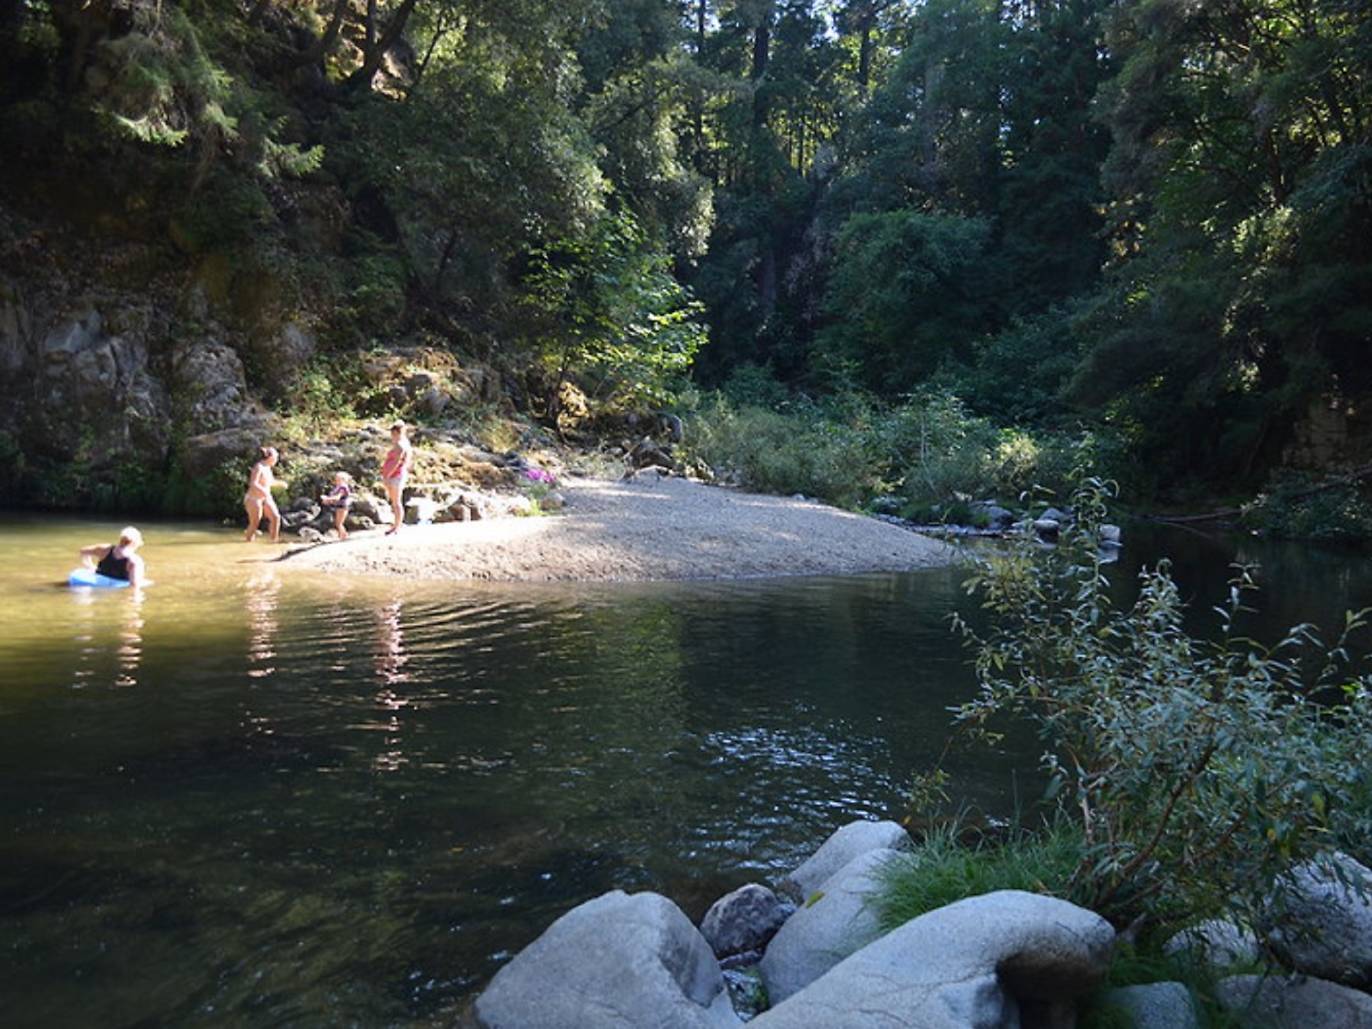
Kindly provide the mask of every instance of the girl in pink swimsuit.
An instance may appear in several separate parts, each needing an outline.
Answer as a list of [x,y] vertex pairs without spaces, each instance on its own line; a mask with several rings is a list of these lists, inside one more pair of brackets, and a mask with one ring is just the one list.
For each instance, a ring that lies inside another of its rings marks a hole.
[[412,447],[406,436],[406,425],[401,421],[397,421],[390,427],[392,446],[385,456],[381,466],[381,473],[383,484],[390,502],[393,516],[393,523],[387,534],[394,534],[403,523],[402,493],[413,461]]

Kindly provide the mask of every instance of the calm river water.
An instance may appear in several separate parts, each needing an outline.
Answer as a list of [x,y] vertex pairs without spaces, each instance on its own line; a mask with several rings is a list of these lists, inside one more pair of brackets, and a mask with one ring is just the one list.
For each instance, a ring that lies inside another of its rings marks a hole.
[[[179,524],[145,526],[151,589],[89,595],[60,588],[76,547],[117,533],[112,522],[0,519],[0,1006],[5,1026],[442,1024],[505,961],[570,906],[610,888],[661,890],[696,918],[722,891],[791,867],[838,824],[857,816],[900,817],[904,785],[944,749],[950,705],[968,696],[972,676],[947,623],[953,608],[968,609],[956,569],[902,575],[622,586],[422,585],[284,573],[226,530]],[[1239,556],[1264,563],[1266,629],[1306,618],[1333,624],[1345,608],[1372,600],[1372,561],[1343,552],[1242,542]],[[1236,545],[1221,538],[1134,530],[1116,572],[1124,590],[1139,562],[1167,553],[1200,614],[1219,598]],[[1022,734],[1002,753],[956,753],[950,765],[961,796],[991,812],[1007,812],[1032,792],[1037,746]]]

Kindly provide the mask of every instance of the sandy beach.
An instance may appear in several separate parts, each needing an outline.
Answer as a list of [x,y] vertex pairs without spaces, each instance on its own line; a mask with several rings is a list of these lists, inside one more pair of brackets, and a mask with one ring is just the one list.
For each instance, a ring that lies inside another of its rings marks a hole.
[[629,482],[571,478],[559,487],[568,506],[556,515],[405,527],[393,536],[359,532],[347,540],[294,549],[280,559],[289,568],[330,572],[373,574],[422,579],[513,581],[631,581],[851,574],[878,571],[901,571],[948,564],[958,559],[953,548],[938,541],[815,501],[747,493],[670,477],[641,476]]

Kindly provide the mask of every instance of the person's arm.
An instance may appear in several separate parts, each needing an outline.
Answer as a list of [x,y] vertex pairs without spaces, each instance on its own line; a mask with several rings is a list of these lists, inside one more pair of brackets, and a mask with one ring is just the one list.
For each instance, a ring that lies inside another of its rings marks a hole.
[[131,587],[136,588],[145,584],[144,573],[144,564],[142,558],[137,555],[130,555],[128,559],[129,571],[129,582]]
[[413,446],[407,441],[404,447],[403,460],[403,474],[408,475],[412,470],[414,455]]
[[95,544],[80,548],[79,553],[84,567],[93,567],[113,548],[107,544]]

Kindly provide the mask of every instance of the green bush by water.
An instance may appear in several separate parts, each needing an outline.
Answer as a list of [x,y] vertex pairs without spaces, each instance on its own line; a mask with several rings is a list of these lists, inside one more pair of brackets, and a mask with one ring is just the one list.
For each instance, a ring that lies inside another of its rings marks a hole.
[[751,367],[732,378],[722,393],[706,397],[691,414],[688,440],[696,458],[758,490],[782,494],[799,492],[848,507],[860,506],[878,494],[894,494],[903,500],[902,515],[915,521],[973,524],[976,520],[967,502],[991,498],[1013,507],[1024,494],[1065,496],[1075,471],[1086,466],[1098,467],[1110,449],[1100,432],[1036,433],[997,425],[971,413],[954,394],[928,390],[893,406],[856,392],[839,393],[820,401],[794,396],[784,401],[764,369]]
[[1346,641],[1366,627],[1363,614],[1350,614],[1332,645],[1322,642],[1312,626],[1297,625],[1272,647],[1249,639],[1243,625],[1255,584],[1246,569],[1237,573],[1226,602],[1216,608],[1220,623],[1216,639],[1194,639],[1183,628],[1184,601],[1165,564],[1141,572],[1138,597],[1128,609],[1115,607],[1095,540],[1108,492],[1093,481],[1071,498],[1077,519],[1050,552],[1025,539],[989,559],[968,584],[994,622],[984,636],[959,623],[975,654],[978,695],[958,710],[957,723],[974,739],[996,741],[1005,716],[1027,718],[1043,739],[1051,795],[1075,816],[1087,845],[1072,876],[1072,897],[1121,926],[1141,916],[1154,924],[1181,923],[1223,911],[1256,927],[1282,885],[1278,875],[1296,862],[1318,856],[1338,839],[1366,839],[1372,822],[1365,757],[1372,745],[1372,679],[1349,668]]
[[984,837],[969,843],[961,841],[958,822],[930,831],[912,853],[892,862],[883,870],[877,910],[882,927],[889,931],[911,919],[961,899],[1000,890],[1020,890],[1067,898],[1070,894],[1073,875],[1086,848],[1079,827],[1061,818],[1036,831],[1016,830],[999,841]]

